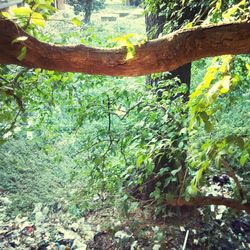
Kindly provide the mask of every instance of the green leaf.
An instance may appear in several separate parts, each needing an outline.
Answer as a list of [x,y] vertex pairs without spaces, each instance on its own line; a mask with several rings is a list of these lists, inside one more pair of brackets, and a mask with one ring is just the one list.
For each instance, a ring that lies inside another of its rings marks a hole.
[[249,157],[249,155],[247,151],[243,151],[243,152],[240,158],[240,165],[243,166],[244,166],[247,161]]
[[77,18],[75,17],[71,19],[72,24],[76,25],[74,26],[80,27],[81,25],[81,21]]
[[242,0],[242,1],[235,5],[234,5],[230,8],[225,11],[222,15],[222,16],[224,19],[228,19],[234,15],[237,11],[238,10],[239,10],[241,5],[245,6],[246,4],[246,0]]
[[[196,196],[197,194],[197,187],[196,186],[191,184],[192,185],[189,185],[186,189],[187,193],[191,196]],[[188,195],[188,200],[190,200],[190,198]]]
[[208,120],[205,124],[205,129],[207,132],[211,132],[212,131],[214,127],[212,123],[209,121]]
[[30,17],[30,16],[32,12],[31,8],[29,7],[17,7],[19,8],[12,9],[12,11],[15,16],[19,16]]
[[181,167],[179,167],[179,168],[171,171],[171,173],[174,177],[181,169]]
[[136,167],[139,168],[143,162],[144,160],[144,155],[140,155],[137,159],[136,163]]
[[25,45],[24,47],[22,47],[19,54],[17,58],[20,62],[21,61],[25,58],[27,51],[27,49]]
[[160,176],[169,171],[169,167],[163,167],[165,168],[161,168],[158,174],[159,176],[160,174]]
[[221,9],[222,1],[223,0],[217,0],[216,2],[216,6],[215,10],[217,10],[217,11]]
[[100,165],[103,159],[99,157],[94,159],[94,162],[96,165]]
[[43,17],[40,13],[36,12],[32,13],[31,19],[31,23],[35,24],[37,26],[44,27],[45,23],[45,21]]
[[209,118],[209,117],[205,111],[201,112],[199,114],[204,123],[208,122]]
[[239,146],[240,149],[243,149],[244,147],[244,143],[245,145],[243,138],[239,136],[233,135],[231,135],[226,138],[227,143],[231,144],[235,144]]
[[5,18],[10,19],[11,19],[11,15],[7,12],[0,12],[0,15]]

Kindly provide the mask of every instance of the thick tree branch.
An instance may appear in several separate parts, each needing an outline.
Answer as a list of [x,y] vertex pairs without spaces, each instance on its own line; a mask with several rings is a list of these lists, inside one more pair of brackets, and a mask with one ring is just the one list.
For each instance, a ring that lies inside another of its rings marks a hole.
[[250,205],[249,203],[245,204],[242,204],[241,201],[229,198],[222,197],[218,197],[208,196],[206,197],[198,197],[192,198],[188,201],[182,198],[176,198],[172,200],[167,201],[166,204],[167,206],[171,206],[186,207],[184,206],[191,207],[200,207],[210,205],[224,205],[224,206],[232,208],[236,210],[245,210],[249,215],[250,213]]
[[[167,71],[171,71],[185,64],[201,58],[216,56],[227,54],[250,54],[250,22],[242,22],[216,25],[204,27],[198,27],[188,30],[177,31],[159,39],[149,41],[140,46],[135,46],[136,55],[131,59],[126,61],[126,47],[121,48],[105,49],[87,47],[83,45],[71,46],[58,46],[40,42],[34,38],[28,35],[11,21],[0,19],[0,64],[15,64],[30,68],[39,68],[65,72],[79,72],[91,74],[95,74],[117,76],[135,76]],[[17,58],[23,45],[27,47],[27,55],[21,62]],[[29,38],[23,42],[11,44],[13,40],[21,36],[26,36]]]

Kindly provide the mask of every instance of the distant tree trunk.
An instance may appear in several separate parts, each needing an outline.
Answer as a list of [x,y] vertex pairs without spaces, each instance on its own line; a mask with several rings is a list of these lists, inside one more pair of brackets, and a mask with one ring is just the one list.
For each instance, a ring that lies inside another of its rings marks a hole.
[[[135,190],[136,196],[142,199],[146,200],[150,198],[150,194],[155,190],[156,184],[160,182],[162,191],[166,193],[171,193],[176,196],[180,195],[179,194],[179,187],[183,180],[185,174],[186,168],[186,162],[187,152],[184,150],[178,157],[178,161],[181,166],[181,170],[179,172],[177,176],[177,183],[167,185],[167,188],[165,185],[165,180],[171,173],[166,173],[159,178],[154,178],[160,170],[162,168],[167,166],[173,169],[177,169],[176,160],[170,159],[164,154],[154,159],[155,165],[154,169],[153,174],[146,182],[143,186],[142,191]],[[146,83],[157,87],[159,80],[165,80],[176,77],[180,78],[180,84],[183,83],[187,84],[188,87],[185,95],[183,95],[183,101],[185,104],[188,100],[190,91],[191,73],[191,62],[179,68],[172,72],[170,77],[164,74],[157,79],[153,79],[150,75],[146,77]],[[167,19],[166,15],[161,15],[161,10],[158,5],[156,13],[152,14],[146,14],[145,19],[147,35],[149,39],[157,39],[164,29],[164,26],[168,20]],[[182,17],[178,20],[178,26],[181,26],[185,20],[192,21],[199,9],[195,9],[197,10],[187,8],[184,13]],[[161,95],[161,92],[156,94]]]
[[125,6],[130,6],[130,2],[132,1],[129,0],[125,0],[125,3],[124,1]]
[[132,0],[131,3],[131,5],[135,6],[139,6],[142,2],[142,0]]
[[93,0],[86,0],[84,10],[84,23],[88,24],[90,21],[91,16],[92,12],[92,8]]
[[142,0],[125,0],[124,4],[126,5],[124,6],[139,6],[142,2]]

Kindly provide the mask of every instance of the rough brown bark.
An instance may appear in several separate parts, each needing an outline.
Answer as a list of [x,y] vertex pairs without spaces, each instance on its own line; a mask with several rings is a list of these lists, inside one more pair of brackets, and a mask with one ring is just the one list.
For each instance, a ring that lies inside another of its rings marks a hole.
[[250,213],[250,205],[249,203],[245,204],[242,204],[241,201],[236,200],[234,199],[222,197],[216,197],[208,196],[206,197],[198,197],[192,198],[188,201],[182,198],[177,198],[170,201],[166,201],[165,205],[169,206],[188,207],[200,207],[210,205],[222,205],[238,210],[245,210],[249,215]]
[[[206,57],[228,54],[250,54],[250,22],[244,22],[224,24],[196,28],[174,32],[162,38],[149,41],[140,46],[135,46],[136,54],[131,60],[125,60],[126,54],[126,47],[121,48],[105,49],[87,47],[83,45],[71,46],[60,46],[43,43],[28,35],[24,31],[11,21],[0,19],[0,64],[15,64],[30,68],[39,68],[65,72],[79,72],[91,74],[95,74],[117,76],[135,76],[167,71],[172,71],[185,64],[198,59]],[[20,50],[25,45],[27,49],[27,56],[21,61],[17,60]],[[19,36],[26,36],[29,38],[25,42],[11,44],[12,41]]]

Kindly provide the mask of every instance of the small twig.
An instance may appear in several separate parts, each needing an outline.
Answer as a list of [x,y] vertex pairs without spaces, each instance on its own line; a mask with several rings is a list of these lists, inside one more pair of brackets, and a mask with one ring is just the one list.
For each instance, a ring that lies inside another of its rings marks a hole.
[[18,80],[23,74],[28,72],[30,70],[28,69],[24,69],[19,72],[17,74],[12,81],[12,85],[16,86],[16,85],[18,82]]
[[11,96],[13,97],[18,105],[20,110],[23,112],[25,111],[22,99],[17,95],[14,93],[14,89],[9,87],[1,87],[2,91],[4,91],[6,95]]
[[123,120],[129,113],[131,111],[135,108],[139,106],[139,105],[143,103],[143,101],[139,101],[139,102],[129,108],[126,112],[120,119]]
[[29,16],[26,24],[23,28],[23,30],[25,30],[29,27],[31,20],[32,14],[31,12],[30,16]]

